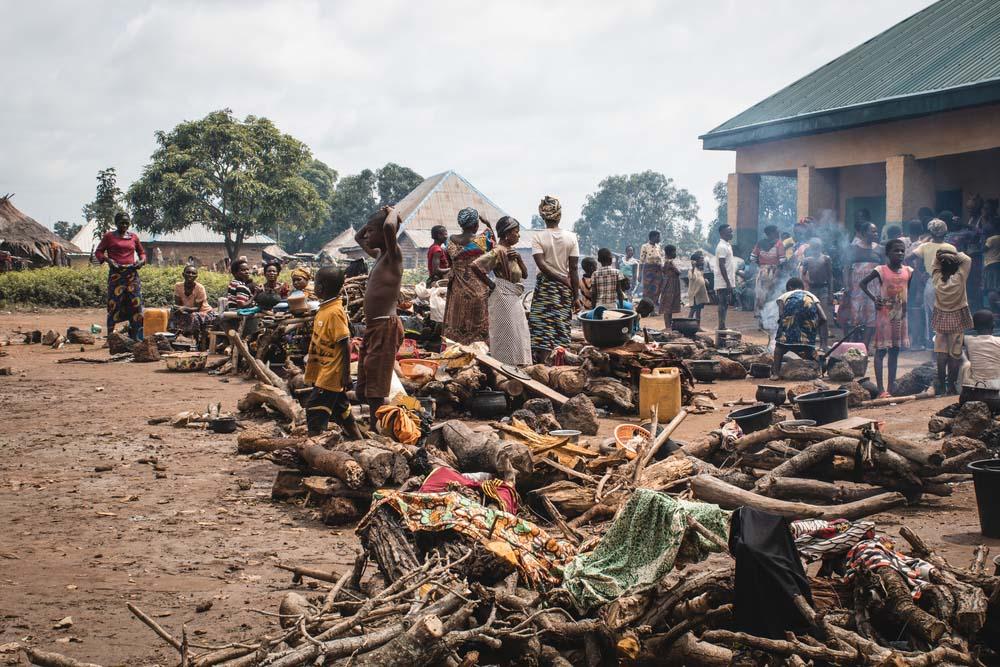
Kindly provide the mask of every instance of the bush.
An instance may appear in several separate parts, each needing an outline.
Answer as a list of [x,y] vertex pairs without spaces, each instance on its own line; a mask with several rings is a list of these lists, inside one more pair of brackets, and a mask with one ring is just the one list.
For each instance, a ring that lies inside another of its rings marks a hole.
[[[106,308],[108,269],[102,266],[88,266],[84,268],[50,268],[11,272],[0,274],[0,303],[7,307],[19,304],[63,308],[78,308],[83,307]],[[161,268],[147,266],[140,270],[144,303],[145,307],[163,307],[172,305],[174,284],[181,281],[182,266]],[[211,304],[215,304],[218,298],[225,295],[230,278],[229,274],[217,273],[201,269],[198,280],[205,286]]]

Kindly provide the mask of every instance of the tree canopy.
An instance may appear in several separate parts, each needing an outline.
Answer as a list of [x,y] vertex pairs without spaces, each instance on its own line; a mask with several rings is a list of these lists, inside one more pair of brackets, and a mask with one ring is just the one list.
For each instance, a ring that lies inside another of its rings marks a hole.
[[394,163],[388,163],[376,172],[376,184],[379,201],[378,207],[387,206],[394,206],[425,179],[411,169]]
[[69,221],[59,220],[53,226],[54,231],[57,235],[66,240],[70,240],[79,232],[83,225],[67,222]]
[[574,228],[579,236],[581,252],[592,255],[599,247],[607,247],[619,253],[628,245],[638,247],[647,240],[648,231],[660,230],[665,242],[677,244],[680,250],[686,250],[679,243],[700,245],[694,239],[695,234],[700,233],[700,223],[697,231],[694,226],[697,219],[698,207],[695,196],[683,188],[678,188],[671,179],[659,173],[650,170],[639,173],[610,176],[601,181],[596,192],[588,195],[580,217]]
[[157,147],[139,179],[129,188],[128,199],[133,209],[137,226],[155,232],[176,231],[199,221],[223,236],[227,253],[232,260],[238,257],[244,238],[266,232],[291,219],[300,231],[320,225],[329,208],[313,183],[304,173],[313,163],[309,149],[304,143],[279,131],[271,121],[263,117],[247,116],[242,122],[226,109],[213,112],[199,120],[182,122],[169,132],[156,132]]
[[94,200],[83,207],[82,211],[85,221],[94,220],[96,224],[95,237],[99,237],[112,228],[115,215],[124,210],[122,203],[125,197],[117,184],[117,175],[114,167],[109,167],[98,172],[96,194]]
[[300,220],[296,215],[289,216],[279,228],[288,231],[289,235],[283,237],[283,248],[292,253],[318,249],[332,237],[327,235],[332,227],[331,213],[339,175],[335,170],[314,157],[303,170],[302,176],[311,183],[328,209],[319,224],[313,224],[311,219]]

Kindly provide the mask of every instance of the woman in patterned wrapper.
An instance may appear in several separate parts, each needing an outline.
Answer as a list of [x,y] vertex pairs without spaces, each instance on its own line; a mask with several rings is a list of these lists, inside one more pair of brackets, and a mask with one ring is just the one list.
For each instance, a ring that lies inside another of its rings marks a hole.
[[476,209],[469,207],[458,212],[458,221],[462,232],[450,238],[447,250],[451,265],[443,330],[443,337],[462,344],[488,340],[489,331],[489,318],[487,304],[488,294],[487,287],[477,275],[473,268],[473,262],[494,248],[494,236],[488,224],[484,233],[478,233],[482,219]]
[[[494,249],[475,260],[473,267],[480,278],[489,288],[488,310],[489,314],[489,344],[491,356],[504,363],[515,366],[531,365],[530,331],[522,300],[525,291],[522,282],[527,274],[527,269],[520,255],[515,248],[520,236],[520,226],[517,220],[509,216],[503,216],[496,224],[498,243]],[[488,276],[492,271],[493,279]]]

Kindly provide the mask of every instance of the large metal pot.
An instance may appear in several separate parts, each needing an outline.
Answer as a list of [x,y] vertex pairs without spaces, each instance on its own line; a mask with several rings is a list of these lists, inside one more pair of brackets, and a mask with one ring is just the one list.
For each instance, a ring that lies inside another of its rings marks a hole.
[[975,401],[986,403],[993,414],[1000,413],[1000,389],[996,389],[986,386],[986,382],[978,381],[973,384],[963,384],[959,399],[960,404]]

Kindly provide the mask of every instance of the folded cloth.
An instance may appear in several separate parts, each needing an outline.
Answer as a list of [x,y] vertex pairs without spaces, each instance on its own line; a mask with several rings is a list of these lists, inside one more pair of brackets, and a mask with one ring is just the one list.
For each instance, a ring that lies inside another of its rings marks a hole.
[[852,522],[843,518],[829,521],[819,519],[792,521],[791,528],[797,550],[802,558],[808,562],[812,562],[830,557],[844,554],[861,541],[872,539],[875,535],[875,523],[868,521]]
[[911,591],[914,600],[919,599],[924,589],[931,585],[931,577],[936,571],[933,565],[921,559],[910,557],[896,551],[894,543],[886,536],[877,536],[876,538],[860,542],[847,553],[847,578],[851,579],[862,571],[874,571],[882,567],[890,567],[902,575]]
[[691,516],[725,541],[728,534],[729,512],[711,504],[676,500],[662,493],[640,488],[636,490],[593,551],[578,556],[565,567],[562,587],[581,613],[624,595],[640,592],[651,588],[671,569],[679,558],[687,562],[696,562],[704,559],[709,553],[721,550],[688,526],[687,517]]
[[375,414],[377,419],[380,432],[391,435],[394,439],[403,444],[414,445],[421,439],[420,421],[419,417],[403,407],[394,405],[383,405],[377,409]]
[[484,479],[476,479],[446,467],[437,467],[424,480],[419,490],[422,493],[437,493],[450,491],[456,485],[466,488],[479,490],[483,496],[483,505],[494,502],[502,509],[512,514],[516,514],[518,507],[518,496],[515,488],[509,482],[488,477]]
[[551,536],[535,524],[498,509],[487,507],[456,492],[440,493],[408,493],[391,490],[374,491],[371,512],[359,523],[358,532],[367,524],[367,516],[383,505],[388,505],[399,513],[406,528],[412,532],[434,532],[452,530],[478,543],[499,558],[517,567],[528,583],[536,589],[559,583],[561,570],[575,554],[575,548],[568,542]]

